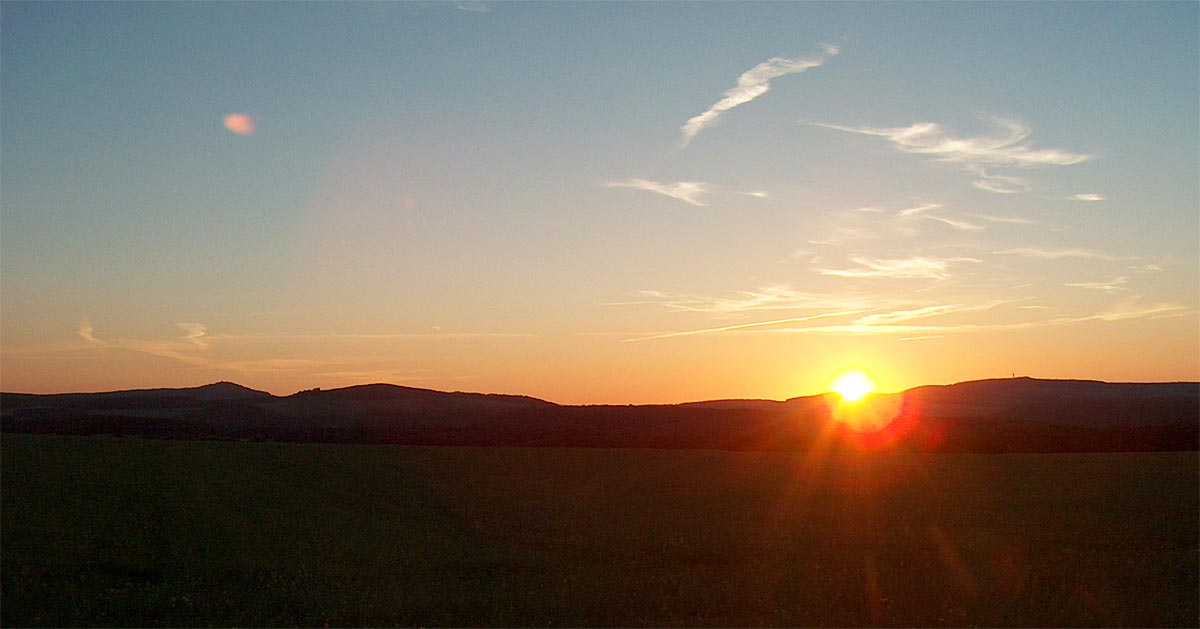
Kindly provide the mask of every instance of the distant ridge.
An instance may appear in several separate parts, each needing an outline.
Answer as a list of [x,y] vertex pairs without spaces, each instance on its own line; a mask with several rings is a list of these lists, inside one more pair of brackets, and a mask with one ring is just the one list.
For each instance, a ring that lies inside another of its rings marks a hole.
[[[634,447],[802,451],[831,436],[847,444],[878,441],[879,434],[857,433],[834,417],[837,396],[826,393],[785,400],[714,400],[681,404],[567,406],[527,396],[440,391],[378,383],[276,396],[227,381],[198,387],[41,395],[0,392],[0,428],[5,432],[130,435],[184,439],[241,439],[285,441],[440,445]],[[1097,381],[1006,378],[917,387],[900,393],[874,395],[867,399],[895,416],[884,436],[895,446],[921,450],[988,452],[1048,451],[1200,450],[1200,382],[1110,383]]]
[[31,396],[47,400],[56,398],[67,399],[77,399],[89,397],[158,399],[163,398],[185,398],[199,400],[231,400],[267,398],[272,397],[270,393],[256,390],[228,381],[221,381],[196,387],[176,388],[163,388],[120,390],[107,392],[43,394],[0,393],[6,396]]
[[495,402],[506,402],[557,406],[554,403],[528,396],[504,394],[461,392],[448,392],[383,383],[376,383],[331,389],[311,389],[294,394],[294,396],[314,396],[352,400],[430,400],[451,398],[485,400]]

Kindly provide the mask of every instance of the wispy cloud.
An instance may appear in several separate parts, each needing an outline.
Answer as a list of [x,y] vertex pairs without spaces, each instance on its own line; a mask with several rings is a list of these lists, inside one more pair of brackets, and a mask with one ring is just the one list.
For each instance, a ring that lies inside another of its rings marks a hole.
[[832,312],[803,317],[796,317],[766,321],[732,325],[701,329],[667,333],[643,337],[624,339],[621,342],[633,342],[680,337],[710,334],[740,330],[788,325],[834,317],[840,317],[857,314],[862,311],[847,311],[843,312]]
[[[85,342],[59,343],[46,346],[23,348],[6,347],[4,352],[31,354],[107,350],[128,351],[175,360],[191,366],[248,374],[277,373],[284,371],[311,370],[329,362],[290,358],[228,359],[219,350],[231,344],[250,345],[265,341],[329,342],[366,341],[376,342],[397,341],[434,341],[529,338],[536,335],[525,333],[470,332],[448,332],[436,330],[428,332],[404,333],[236,334],[209,334],[206,324],[190,322],[175,323],[175,327],[182,331],[182,335],[174,338],[152,339],[126,338],[106,338],[97,336],[89,319],[81,319],[75,333]],[[352,363],[362,364],[357,357]]]
[[1128,259],[1124,257],[1116,256],[1092,250],[1080,248],[1061,248],[1053,249],[1028,247],[1013,248],[995,251],[996,255],[1013,255],[1045,260],[1065,259],[1070,258],[1116,261]]
[[741,315],[754,312],[791,310],[796,311],[813,310],[828,311],[832,310],[860,312],[885,307],[896,307],[900,302],[871,298],[797,291],[787,286],[767,286],[752,290],[736,292],[733,297],[715,297],[700,295],[685,295],[646,290],[638,293],[644,298],[637,301],[606,304],[616,305],[655,304],[677,312],[705,313],[719,315]]
[[467,339],[514,339],[536,337],[531,333],[524,333],[449,331],[442,331],[439,327],[429,332],[387,333],[291,333],[269,334],[226,334],[214,335],[209,338],[233,342],[250,343],[269,340],[274,341],[286,340],[299,341],[330,341],[334,342],[366,340],[371,341],[392,341],[425,340],[433,341]]
[[1124,292],[1128,290],[1125,285],[1129,279],[1125,277],[1116,277],[1110,279],[1091,282],[1079,282],[1065,283],[1064,285],[1069,287],[1082,288],[1102,291],[1106,293],[1113,294]]
[[821,246],[839,246],[858,241],[882,241],[907,239],[917,237],[925,231],[924,227],[934,223],[965,232],[978,232],[987,229],[987,225],[957,215],[949,210],[941,203],[924,203],[919,205],[897,209],[890,209],[885,205],[861,207],[849,210],[833,210],[825,212],[817,222],[809,228],[812,236],[806,239],[808,243]]
[[978,189],[998,194],[1012,194],[1028,192],[1031,188],[1026,178],[1007,175],[999,175],[991,173],[986,169],[981,168],[975,171],[981,178],[971,183]]
[[982,225],[976,224],[961,220],[929,215],[927,219],[942,223],[961,231],[980,231],[986,228]]
[[899,259],[880,259],[865,257],[854,257],[850,259],[860,267],[845,269],[820,269],[822,275],[852,278],[899,278],[944,279],[949,277],[948,268],[954,262],[980,262],[973,258],[935,258],[919,256],[909,258]]
[[703,207],[707,204],[701,198],[709,193],[709,185],[703,182],[695,181],[682,181],[667,183],[662,183],[650,180],[638,178],[632,178],[628,180],[608,182],[604,185],[611,188],[625,188],[641,190],[659,194],[697,206]]
[[195,323],[179,323],[175,325],[184,332],[183,338],[163,340],[148,340],[121,338],[113,339],[104,339],[96,336],[93,326],[89,320],[83,319],[80,323],[76,334],[91,346],[99,348],[132,351],[176,360],[193,365],[203,365],[209,362],[195,354],[209,348],[206,337],[206,325]]
[[100,344],[101,342],[95,338],[93,326],[88,319],[82,319],[78,327],[77,333],[81,338],[91,344]]
[[[957,304],[946,304],[899,310],[888,310],[866,314],[862,310],[827,312],[813,315],[680,331],[623,339],[623,343],[752,330],[777,333],[813,333],[862,335],[919,334],[928,337],[926,333],[943,331],[957,327],[949,324],[914,324],[918,321],[959,313],[991,309],[1001,302],[994,302],[969,306]],[[815,321],[843,318],[845,322],[829,325],[804,325]]]
[[861,317],[854,322],[857,325],[868,326],[889,325],[941,315],[968,310],[977,309],[991,306],[982,306],[966,307],[956,304],[930,306],[908,310],[900,310],[883,313],[872,314]]
[[902,210],[898,213],[898,217],[905,219],[921,219],[930,220],[942,223],[963,231],[977,231],[985,229],[984,226],[957,219],[953,219],[931,214],[931,211],[943,208],[943,204],[937,203],[930,203]]
[[1106,198],[1100,194],[1094,193],[1079,193],[1081,194],[1076,194],[1071,197],[1072,200],[1090,202],[1106,201]]
[[[902,217],[912,217],[919,216],[931,210],[935,210],[944,207],[942,203],[929,203],[901,210],[898,215]],[[880,211],[874,208],[862,208],[865,210]]]
[[938,162],[955,165],[979,177],[974,183],[977,188],[991,192],[1007,194],[1027,191],[1030,185],[1024,178],[994,173],[989,169],[995,167],[1009,167],[1024,168],[1074,165],[1088,160],[1093,156],[1059,149],[1035,149],[1027,142],[1033,131],[1023,123],[1003,118],[993,118],[997,130],[994,134],[969,137],[950,136],[938,123],[921,122],[905,127],[877,127],[811,123],[816,126],[858,134],[880,137],[890,141],[899,151],[927,156]]
[[485,3],[480,1],[470,0],[458,0],[454,5],[456,8],[462,11],[477,13],[489,13],[492,11],[492,7]]
[[1023,217],[1011,216],[1001,216],[978,214],[973,214],[972,216],[981,220],[999,224],[1028,225],[1035,225],[1039,224],[1037,221]]
[[[1079,311],[1066,302],[1056,305],[1043,303],[1029,304],[1030,298],[990,299],[968,296],[970,301],[921,304],[909,300],[880,297],[866,298],[821,296],[831,307],[821,309],[814,295],[791,292],[787,289],[744,291],[741,299],[721,299],[690,296],[685,298],[655,291],[643,291],[648,300],[632,303],[656,303],[678,311],[706,313],[718,316],[732,314],[743,315],[782,308],[787,304],[810,306],[818,312],[789,317],[626,336],[621,342],[630,342],[731,333],[772,334],[803,334],[894,337],[898,342],[939,338],[951,334],[1047,328],[1099,321],[1110,322],[1160,319],[1194,314],[1196,308],[1166,303],[1144,303],[1124,289],[1125,278],[1116,278],[1110,281],[1069,284],[1077,287],[1098,289],[1113,294],[1128,295],[1127,299],[1089,311]],[[855,304],[850,308],[839,308],[834,305]]]
[[702,113],[690,118],[681,128],[682,135],[681,144],[685,146],[704,129],[716,122],[721,115],[730,110],[758,98],[770,90],[770,83],[773,79],[790,74],[798,73],[821,66],[830,58],[839,53],[839,47],[825,43],[820,54],[810,57],[792,59],[781,57],[774,57],[757,65],[745,72],[738,78],[737,85],[724,92],[723,97]]
[[175,325],[185,332],[184,339],[199,348],[208,348],[208,341],[204,338],[207,330],[207,326],[199,323],[192,323],[182,322]]
[[[623,340],[628,342],[727,332],[760,328],[762,333],[787,334],[809,334],[863,336],[900,336],[897,341],[910,341],[942,338],[948,334],[1045,328],[1071,325],[1096,321],[1115,322],[1145,319],[1151,320],[1178,317],[1194,313],[1194,309],[1171,304],[1158,304],[1147,306],[1123,304],[1093,314],[1077,316],[1066,316],[1030,321],[1003,321],[992,323],[941,322],[913,323],[922,319],[987,308],[932,307],[908,313],[882,313],[874,322],[863,318],[843,324],[823,325],[794,325],[806,320],[781,320],[656,335]],[[843,316],[847,313],[830,313],[830,316]]]
[[1079,317],[1057,319],[1054,323],[1075,323],[1091,321],[1103,321],[1110,322],[1140,319],[1157,319],[1181,316],[1195,312],[1194,309],[1172,304],[1166,304],[1140,305],[1133,302],[1125,302],[1113,306],[1096,314]]

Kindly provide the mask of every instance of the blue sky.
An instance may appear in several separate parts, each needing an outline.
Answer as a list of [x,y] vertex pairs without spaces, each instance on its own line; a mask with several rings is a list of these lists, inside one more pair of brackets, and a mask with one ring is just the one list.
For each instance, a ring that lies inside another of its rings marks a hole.
[[[439,388],[526,393],[564,402],[676,401],[716,397],[781,397],[817,392],[841,364],[866,364],[887,389],[1008,374],[1134,380],[1200,378],[1197,263],[1200,228],[1197,4],[1179,3],[5,3],[0,6],[0,264],[0,365],[5,390],[68,390],[192,385],[223,378],[278,392],[379,380]],[[232,134],[221,122],[235,112],[254,119],[253,134]]]

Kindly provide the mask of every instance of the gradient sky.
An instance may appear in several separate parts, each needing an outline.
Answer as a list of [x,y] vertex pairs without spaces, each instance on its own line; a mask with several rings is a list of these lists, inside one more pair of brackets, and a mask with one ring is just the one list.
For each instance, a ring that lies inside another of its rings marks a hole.
[[884,390],[1008,375],[1136,381],[1200,380],[1200,52],[1200,3],[0,3],[0,313],[0,383],[5,391],[52,392],[197,385],[224,379],[280,394],[379,381],[439,389],[527,394],[562,403],[644,403],[736,397],[784,398],[824,391],[832,373],[847,364],[867,367]]

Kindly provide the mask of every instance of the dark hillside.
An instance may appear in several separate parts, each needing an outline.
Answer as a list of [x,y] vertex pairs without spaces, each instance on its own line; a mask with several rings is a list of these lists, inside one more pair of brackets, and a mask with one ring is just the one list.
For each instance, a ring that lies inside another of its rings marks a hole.
[[619,447],[783,451],[839,446],[870,448],[893,446],[919,451],[992,452],[1141,451],[1200,450],[1200,383],[1124,384],[1019,378],[922,387],[897,394],[871,396],[859,409],[890,420],[882,431],[858,433],[835,416],[836,396],[808,396],[781,402],[761,400],[723,400],[675,405],[619,406],[563,406],[524,396],[443,392],[384,384],[306,391],[280,398],[225,382],[191,389],[55,395],[1,394],[2,430],[15,433],[106,434],[189,439],[226,439],[427,445]]

